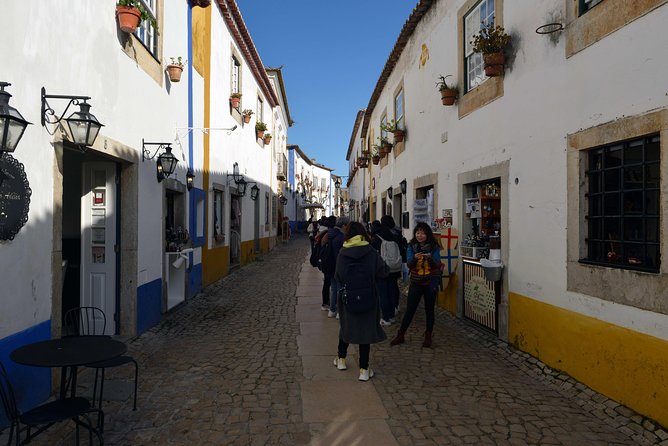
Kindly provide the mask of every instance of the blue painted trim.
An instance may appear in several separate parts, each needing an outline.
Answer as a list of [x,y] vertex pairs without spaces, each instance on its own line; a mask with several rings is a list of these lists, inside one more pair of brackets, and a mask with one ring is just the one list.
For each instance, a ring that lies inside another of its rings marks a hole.
[[137,335],[142,334],[160,322],[162,315],[161,306],[162,298],[162,277],[141,286],[137,288]]
[[[191,210],[189,217],[189,222],[191,230],[190,232],[190,236],[193,243],[193,247],[200,247],[204,245],[205,241],[205,233],[200,237],[196,236],[197,222],[197,203],[206,199],[206,194],[202,189],[194,188],[190,191],[190,201],[189,205]],[[203,221],[204,233],[206,230],[206,226]],[[200,218],[204,218],[203,214]]]
[[192,262],[193,255],[194,254],[190,253],[190,266],[188,276],[188,286],[187,291],[188,293],[187,298],[192,298],[200,292],[202,288],[203,275],[203,271],[202,264],[193,265]]
[[[15,392],[19,408],[24,411],[32,408],[49,398],[51,390],[51,377],[50,368],[30,367],[14,363],[9,357],[10,353],[17,348],[30,343],[50,339],[51,335],[51,321],[47,320],[22,331],[14,334],[0,340],[0,360],[6,368]],[[4,412],[0,410],[0,430],[9,424]]]
[[[188,51],[187,61],[188,65],[188,127],[192,129],[193,125],[193,66],[192,61],[193,57],[192,38],[192,8],[189,4],[187,15],[187,29],[188,35],[187,39]],[[193,135],[192,131],[188,131],[189,157],[189,164],[194,174],[193,159]]]

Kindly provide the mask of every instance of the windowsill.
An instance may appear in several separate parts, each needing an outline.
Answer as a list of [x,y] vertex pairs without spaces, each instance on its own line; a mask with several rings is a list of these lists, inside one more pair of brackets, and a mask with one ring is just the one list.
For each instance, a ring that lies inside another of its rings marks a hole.
[[488,78],[484,82],[473,89],[465,93],[458,101],[458,107],[459,119],[461,119],[469,114],[503,96],[504,92],[503,83],[504,75],[501,76]]
[[631,265],[610,264],[606,263],[598,262],[586,259],[581,259],[577,262],[584,265],[593,266],[605,268],[624,270],[629,270],[643,273],[654,274],[659,274],[661,270],[657,269],[656,270],[645,268],[639,267],[635,267]]
[[405,140],[400,142],[399,142],[394,145],[393,151],[395,159],[404,152],[405,148]]
[[163,85],[166,77],[166,74],[158,58],[152,54],[134,34],[129,34],[118,31],[120,34],[124,34],[126,36],[121,38],[122,48],[126,55],[136,62],[137,65],[161,86]]
[[239,125],[243,126],[243,116],[240,111],[242,107],[236,108],[232,107],[231,103],[229,106],[230,108],[230,115],[236,120]]

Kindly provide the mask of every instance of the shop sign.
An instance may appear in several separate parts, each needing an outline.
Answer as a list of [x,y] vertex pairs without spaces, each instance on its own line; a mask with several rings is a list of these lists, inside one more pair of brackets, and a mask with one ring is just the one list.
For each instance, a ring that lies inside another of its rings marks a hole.
[[28,220],[28,215],[31,193],[32,193],[22,164],[11,155],[6,153],[0,157],[0,240],[13,240],[16,235]]

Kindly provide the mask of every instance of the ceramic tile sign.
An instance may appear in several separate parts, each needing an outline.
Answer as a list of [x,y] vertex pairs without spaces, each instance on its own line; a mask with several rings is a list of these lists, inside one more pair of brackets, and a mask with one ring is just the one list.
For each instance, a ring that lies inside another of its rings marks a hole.
[[31,192],[23,164],[14,158],[11,154],[5,153],[0,159],[0,240],[13,240],[16,235],[28,220],[28,216]]

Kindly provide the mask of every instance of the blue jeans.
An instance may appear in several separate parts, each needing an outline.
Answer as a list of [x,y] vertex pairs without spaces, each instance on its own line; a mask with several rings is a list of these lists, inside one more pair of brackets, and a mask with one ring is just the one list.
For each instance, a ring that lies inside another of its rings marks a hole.
[[339,284],[337,280],[333,277],[331,278],[330,297],[330,311],[334,312],[335,314],[337,311],[337,301],[339,288]]

